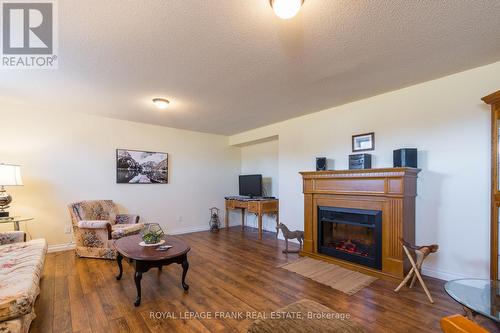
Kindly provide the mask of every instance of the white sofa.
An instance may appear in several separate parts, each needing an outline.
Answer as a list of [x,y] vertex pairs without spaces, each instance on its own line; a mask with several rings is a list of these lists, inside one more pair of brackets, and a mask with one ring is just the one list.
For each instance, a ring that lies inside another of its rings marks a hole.
[[27,333],[32,321],[36,316],[34,310],[34,305],[40,290],[39,286],[47,250],[47,242],[43,239],[39,239],[31,240],[26,242],[24,232],[20,231],[0,232],[0,332],[17,333]]

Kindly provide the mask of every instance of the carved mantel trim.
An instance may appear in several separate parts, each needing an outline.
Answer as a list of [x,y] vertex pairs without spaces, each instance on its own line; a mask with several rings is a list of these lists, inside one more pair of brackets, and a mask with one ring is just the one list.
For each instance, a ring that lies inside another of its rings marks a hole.
[[412,176],[416,177],[420,171],[420,169],[414,168],[381,168],[377,169],[348,170],[313,171],[301,172],[300,173],[304,179],[323,178],[376,178],[397,177]]

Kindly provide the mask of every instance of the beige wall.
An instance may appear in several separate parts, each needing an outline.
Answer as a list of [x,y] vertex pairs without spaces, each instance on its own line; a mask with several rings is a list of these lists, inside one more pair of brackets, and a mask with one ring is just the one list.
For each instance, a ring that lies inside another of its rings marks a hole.
[[[72,236],[64,233],[65,227],[70,221],[66,206],[70,202],[85,199],[113,199],[129,212],[141,214],[144,221],[160,223],[170,233],[198,230],[208,227],[209,217],[208,207],[216,206],[222,209],[225,195],[237,192],[237,176],[240,171],[240,149],[229,146],[227,137],[72,113],[56,114],[43,110],[25,110],[20,106],[0,102],[0,117],[2,124],[0,147],[0,162],[21,164],[24,187],[8,187],[14,199],[11,210],[14,215],[32,216],[37,219],[26,226],[33,238],[45,237],[51,246],[71,242]],[[169,153],[169,169],[170,185],[152,185],[116,184],[115,163],[115,148],[123,148],[165,152]],[[0,226],[3,231],[12,226]]]
[[281,221],[293,228],[303,228],[303,196],[299,171],[314,170],[316,156],[325,156],[334,159],[334,169],[346,169],[348,165],[348,156],[351,152],[351,135],[374,131],[376,136],[376,150],[372,152],[374,159],[374,167],[392,167],[392,150],[402,147],[415,147],[419,149],[419,165],[422,169],[418,182],[416,237],[418,244],[436,243],[440,245],[440,252],[430,258],[425,268],[425,273],[446,279],[462,276],[477,277],[488,277],[489,262],[489,244],[490,126],[488,107],[481,102],[480,98],[500,88],[500,62],[432,81],[250,131],[230,137],[230,143],[236,145],[278,135],[279,139],[279,185]]
[[[487,277],[489,261],[489,153],[490,145],[488,108],[479,98],[500,88],[500,62],[490,65],[250,131],[228,137],[180,130],[72,113],[55,114],[48,109],[30,110],[0,97],[0,117],[2,124],[0,147],[0,162],[21,164],[25,186],[7,188],[14,198],[11,211],[15,214],[35,217],[36,221],[26,225],[33,238],[45,236],[51,245],[69,243],[72,236],[63,232],[69,221],[66,204],[77,199],[111,198],[131,212],[138,213],[148,222],[160,222],[170,233],[204,229],[208,222],[208,208],[214,205],[223,208],[223,196],[237,193],[237,177],[239,173],[257,169],[257,165],[264,162],[257,157],[258,149],[249,148],[240,155],[239,145],[278,136],[278,161],[280,209],[281,220],[292,228],[303,229],[303,200],[299,170],[314,170],[315,156],[327,156],[335,161],[334,169],[347,169],[347,157],[350,153],[351,135],[372,131],[376,132],[376,149],[374,153],[374,167],[392,166],[392,150],[401,147],[418,147],[421,171],[418,183],[417,214],[417,243],[438,243],[441,251],[428,260],[424,273],[446,279],[461,276]],[[124,185],[115,183],[115,148],[125,148],[164,151],[170,154],[170,185]],[[260,152],[274,161],[276,154],[268,146]],[[11,227],[3,224],[1,231]]]

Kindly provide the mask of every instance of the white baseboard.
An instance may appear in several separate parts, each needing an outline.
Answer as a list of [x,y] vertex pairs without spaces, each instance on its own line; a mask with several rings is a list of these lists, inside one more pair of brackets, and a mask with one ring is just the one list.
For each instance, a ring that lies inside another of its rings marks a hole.
[[[196,232],[205,231],[209,230],[210,228],[208,225],[206,226],[190,227],[182,228],[178,228],[171,231],[167,230],[167,234],[172,235],[177,235]],[[59,244],[49,245],[48,248],[48,253],[58,252],[63,251],[72,250],[76,247],[75,243],[71,242],[72,243]]]
[[446,281],[455,280],[453,279],[467,278],[467,276],[455,273],[447,272],[439,270],[428,268],[422,267],[422,273],[423,275],[439,279]]
[[[182,228],[178,228],[171,231],[167,231],[167,234],[172,235],[177,235],[184,234],[209,230],[209,226],[205,226],[191,227]],[[50,245],[48,247],[48,253],[60,252],[63,251],[74,250],[76,246],[75,243],[71,242],[71,243],[58,244]]]
[[192,227],[178,228],[171,230],[167,229],[166,232],[169,235],[177,235],[191,233],[210,230],[210,228],[207,223],[207,226],[200,226]]
[[75,243],[71,242],[71,243],[61,244],[49,245],[48,247],[48,251],[46,252],[51,253],[65,251],[71,250],[75,249]]
[[[207,224],[207,226],[195,227],[177,228],[171,231],[167,229],[167,234],[172,235],[177,235],[196,232],[206,231],[210,230],[210,228]],[[241,226],[241,223],[235,222],[230,222],[228,227],[232,227]],[[275,229],[265,228],[263,228],[264,231],[275,232]],[[225,228],[225,226],[223,222],[220,226],[221,230]],[[245,226],[248,227],[254,228],[255,227],[249,226]]]

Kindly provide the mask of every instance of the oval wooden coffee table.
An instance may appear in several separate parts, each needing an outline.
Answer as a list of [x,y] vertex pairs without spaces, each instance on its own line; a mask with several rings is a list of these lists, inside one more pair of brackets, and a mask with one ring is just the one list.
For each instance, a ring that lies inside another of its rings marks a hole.
[[190,250],[189,245],[177,238],[165,235],[161,238],[165,240],[164,245],[169,245],[173,247],[165,251],[157,250],[158,246],[146,247],[138,245],[142,240],[141,235],[133,235],[114,240],[114,246],[117,252],[117,261],[119,269],[119,273],[115,279],[120,280],[123,272],[122,263],[123,258],[132,259],[135,263],[135,274],[134,278],[137,291],[137,297],[134,303],[135,306],[139,306],[141,301],[141,284],[142,274],[146,272],[151,268],[156,267],[160,270],[164,266],[174,263],[181,264],[183,269],[182,278],[182,287],[187,291],[190,287],[185,283],[185,279],[189,266],[187,258],[187,254]]

